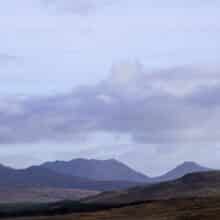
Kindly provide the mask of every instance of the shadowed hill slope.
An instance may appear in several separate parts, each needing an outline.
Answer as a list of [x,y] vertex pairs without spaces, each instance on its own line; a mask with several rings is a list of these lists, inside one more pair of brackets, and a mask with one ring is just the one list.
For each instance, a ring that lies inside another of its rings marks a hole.
[[110,204],[122,204],[136,202],[138,201],[157,200],[174,198],[191,197],[199,197],[216,196],[220,196],[220,171],[211,171],[207,172],[188,174],[181,178],[173,181],[165,182],[151,185],[147,186],[137,187],[123,191],[119,191],[103,193],[91,198],[86,199],[85,202],[93,203]]

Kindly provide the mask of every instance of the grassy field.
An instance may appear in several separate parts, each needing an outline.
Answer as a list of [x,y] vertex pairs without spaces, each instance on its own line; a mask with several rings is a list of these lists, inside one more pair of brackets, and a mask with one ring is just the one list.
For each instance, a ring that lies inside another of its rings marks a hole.
[[[220,220],[220,197],[217,198],[198,198],[178,199],[174,199],[161,201],[147,202],[142,204],[130,206],[122,208],[115,209],[90,213],[64,215],[48,217],[33,217],[21,218],[18,220]],[[15,220],[15,218],[11,218],[10,220]]]

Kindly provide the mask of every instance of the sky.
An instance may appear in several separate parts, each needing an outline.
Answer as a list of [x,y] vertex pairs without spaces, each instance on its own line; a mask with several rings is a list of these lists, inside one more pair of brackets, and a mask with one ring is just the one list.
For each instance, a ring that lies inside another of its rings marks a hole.
[[220,168],[220,127],[219,123],[220,115],[220,22],[220,2],[216,0],[205,1],[197,0],[166,0],[77,0],[9,0],[0,2],[0,163],[20,168],[50,160],[68,160],[80,157],[102,159],[115,158],[148,175],[158,175],[184,161],[195,161],[212,168]]

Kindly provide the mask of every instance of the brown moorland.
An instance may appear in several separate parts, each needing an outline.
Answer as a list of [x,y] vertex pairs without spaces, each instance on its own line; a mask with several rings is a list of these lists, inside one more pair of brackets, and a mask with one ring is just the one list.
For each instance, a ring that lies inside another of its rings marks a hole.
[[43,203],[54,202],[62,200],[76,200],[90,196],[93,196],[99,193],[98,191],[86,190],[75,189],[55,188],[48,188],[42,187],[34,188],[31,187],[27,188],[0,188],[0,204],[11,203]]
[[46,217],[31,217],[16,219],[15,217],[7,220],[209,220],[220,220],[220,197],[211,197],[209,198],[196,198],[178,199],[174,199],[159,201],[154,201],[148,202],[138,205],[125,207],[125,208],[114,209],[106,211],[103,211],[92,213],[75,214],[58,216]]

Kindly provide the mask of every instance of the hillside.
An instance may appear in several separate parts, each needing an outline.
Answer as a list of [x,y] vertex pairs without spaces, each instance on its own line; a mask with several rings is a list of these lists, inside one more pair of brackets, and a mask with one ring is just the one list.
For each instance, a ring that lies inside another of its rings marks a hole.
[[112,204],[123,204],[140,201],[155,200],[168,199],[172,198],[195,197],[218,196],[220,196],[220,171],[211,171],[207,172],[188,174],[181,178],[173,181],[165,182],[151,185],[147,186],[137,187],[123,191],[110,192],[97,195],[97,196],[86,199],[85,202],[89,203]]
[[95,180],[114,181],[120,181],[141,182],[149,182],[150,178],[132,169],[126,165],[118,161],[113,159],[107,160],[98,160],[90,159],[92,160],[82,159],[73,159],[75,160],[67,161],[63,161],[47,162],[42,165],[42,166],[62,174],[64,174],[86,178]]

